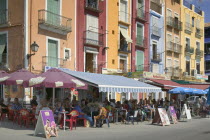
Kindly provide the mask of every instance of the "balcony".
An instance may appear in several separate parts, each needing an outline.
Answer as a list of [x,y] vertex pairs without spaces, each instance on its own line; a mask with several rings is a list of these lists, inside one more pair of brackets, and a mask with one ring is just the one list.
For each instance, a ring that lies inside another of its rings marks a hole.
[[195,37],[200,39],[203,35],[203,30],[199,28],[196,27]]
[[86,0],[85,7],[85,9],[89,10],[100,13],[101,12],[103,11],[100,9],[99,8],[99,1],[97,0]]
[[172,52],[174,50],[173,45],[174,45],[172,41],[168,41],[170,42],[167,42],[166,49],[167,51],[171,51]]
[[120,22],[124,24],[130,24],[130,14],[124,11],[119,11],[119,22]]
[[186,22],[185,25],[185,33],[190,34],[192,33],[192,25],[191,24]]
[[183,0],[183,5],[188,8],[192,10],[192,4],[190,4],[187,0]]
[[152,34],[158,37],[162,37],[161,36],[160,28],[156,26],[153,25],[152,28]]
[[9,21],[8,10],[9,9],[3,9],[5,10],[0,10],[0,16],[1,14],[0,19],[0,27],[6,27],[10,25]]
[[69,18],[59,15],[53,13],[45,10],[39,10],[38,13],[39,27],[45,30],[48,30],[52,32],[58,33],[63,35],[67,35],[68,33],[72,31],[71,23],[72,19],[70,18]]
[[136,71],[135,69],[136,72],[143,71],[150,71],[150,65],[145,65],[141,64],[143,65],[137,65],[135,66],[136,68],[135,67]]
[[153,53],[153,56],[151,60],[154,62],[157,62],[158,63],[162,61],[161,56],[160,54],[156,54],[154,55]]
[[162,14],[162,5],[160,3],[153,0],[154,1],[150,1],[150,9],[160,14]]
[[172,76],[173,72],[173,68],[171,67],[167,67],[167,72],[165,73],[169,76]]
[[119,45],[119,47],[118,52],[123,53],[131,53],[129,46],[126,41],[121,41]]
[[96,32],[88,30],[84,31],[84,44],[87,45],[99,46],[103,46],[104,45],[103,36],[104,38],[103,34]]
[[204,51],[200,50],[201,49],[196,48],[196,54],[195,52],[197,58],[198,57],[203,57],[204,55]]
[[185,51],[186,54],[188,54],[192,55],[194,52],[194,48],[192,47],[186,46]]
[[137,35],[136,40],[136,46],[140,47],[145,49],[147,46],[147,38],[144,37],[140,35]]
[[174,21],[173,17],[167,17],[167,22],[166,20],[167,26],[172,27],[173,27],[174,23]]
[[179,78],[180,76],[181,78],[182,71],[183,70],[178,67],[174,68],[173,67],[173,72],[172,76],[175,77]]
[[66,64],[66,59],[59,58],[55,57],[48,56],[44,56],[42,57],[42,61],[43,69],[45,66],[58,67],[64,68]]
[[137,14],[136,18],[142,20],[143,21],[147,21],[147,15],[149,15],[145,13],[144,9],[140,8],[135,11],[137,12],[136,16]]
[[182,54],[181,53],[182,46],[179,44],[174,43],[174,50],[173,48],[174,53]]
[[180,31],[182,31],[182,22],[178,20],[174,19],[174,26],[173,24],[174,29],[176,29]]

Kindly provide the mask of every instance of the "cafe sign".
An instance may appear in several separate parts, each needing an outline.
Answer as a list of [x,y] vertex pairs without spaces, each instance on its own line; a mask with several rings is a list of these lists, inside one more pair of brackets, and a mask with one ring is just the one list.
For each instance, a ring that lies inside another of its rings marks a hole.
[[198,74],[194,77],[196,77],[196,79],[208,80],[208,76],[199,74]]
[[155,79],[169,80],[170,80],[170,77],[164,74],[155,73],[149,72],[143,72],[142,77],[142,78]]

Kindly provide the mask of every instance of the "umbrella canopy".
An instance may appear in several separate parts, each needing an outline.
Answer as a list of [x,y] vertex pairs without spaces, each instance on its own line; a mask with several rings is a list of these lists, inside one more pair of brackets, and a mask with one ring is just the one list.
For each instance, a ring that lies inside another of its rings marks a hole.
[[4,71],[0,71],[0,82],[3,82],[9,78],[9,74],[8,73]]
[[36,77],[36,75],[24,69],[20,69],[22,70],[19,70],[10,74],[8,79],[6,79],[3,83],[6,85],[22,85],[24,81],[26,81],[32,78]]
[[188,94],[192,93],[192,88],[178,87],[170,90],[169,89],[169,93],[174,94]]
[[67,74],[60,70],[55,68],[51,69],[46,72],[41,74],[34,78],[28,79],[24,84],[24,86],[37,87],[57,88],[74,88],[87,89],[87,84],[73,77],[68,74]]
[[194,89],[193,87],[192,91],[193,89],[192,94],[207,94],[204,90],[198,89]]

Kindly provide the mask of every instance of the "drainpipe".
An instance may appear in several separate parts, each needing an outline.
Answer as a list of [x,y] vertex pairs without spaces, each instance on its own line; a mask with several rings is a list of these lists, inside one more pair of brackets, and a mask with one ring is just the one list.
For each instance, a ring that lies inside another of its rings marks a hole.
[[28,0],[24,0],[24,65],[27,70],[28,64],[27,56],[28,50]]

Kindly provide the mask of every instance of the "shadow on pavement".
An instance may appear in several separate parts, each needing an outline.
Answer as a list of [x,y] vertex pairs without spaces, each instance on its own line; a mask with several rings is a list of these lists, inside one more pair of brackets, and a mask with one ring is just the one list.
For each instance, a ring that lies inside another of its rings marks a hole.
[[15,130],[34,130],[33,126],[31,125],[30,124],[28,128],[27,128],[24,126],[21,127],[21,126],[16,123],[14,123],[11,121],[0,121],[0,128],[12,129]]
[[207,132],[203,132],[203,134],[210,134],[210,131],[205,131]]

